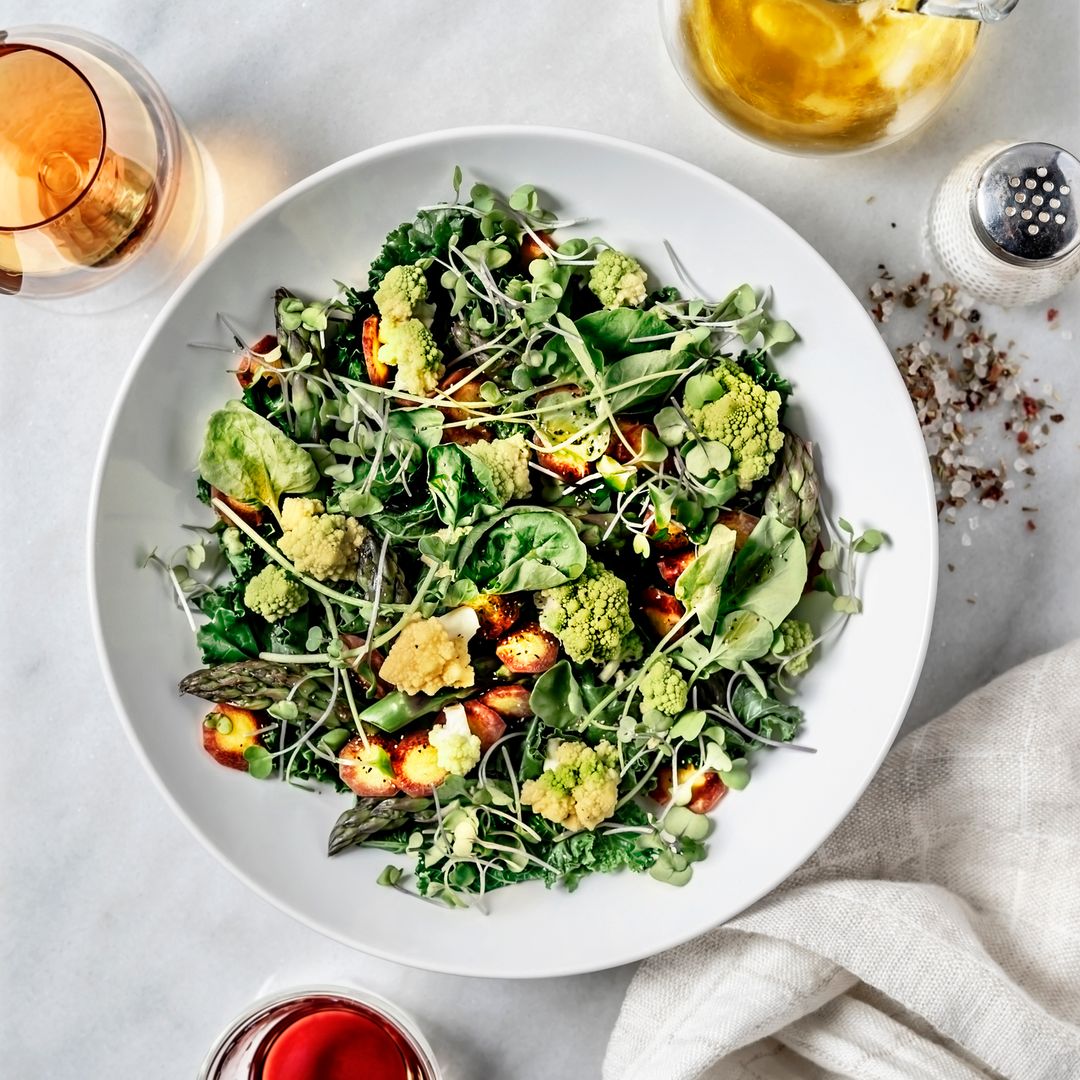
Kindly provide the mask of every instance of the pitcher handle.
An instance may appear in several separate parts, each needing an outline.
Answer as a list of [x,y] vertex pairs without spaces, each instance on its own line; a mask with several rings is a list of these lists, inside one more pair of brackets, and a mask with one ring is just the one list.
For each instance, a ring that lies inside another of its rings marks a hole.
[[1019,0],[917,0],[915,7],[918,12],[928,15],[970,19],[986,22],[997,22],[1006,18],[1018,4]]

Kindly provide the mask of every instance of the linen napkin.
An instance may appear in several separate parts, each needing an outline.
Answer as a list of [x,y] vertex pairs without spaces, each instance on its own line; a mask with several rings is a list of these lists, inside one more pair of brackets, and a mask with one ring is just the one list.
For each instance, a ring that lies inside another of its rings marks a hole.
[[1023,1080],[1080,1079],[1080,641],[1012,670],[898,744],[852,813],[809,861],[777,890],[719,929],[645,963],[631,984],[606,1053],[604,1080],[835,1080],[973,1080],[987,1076]]

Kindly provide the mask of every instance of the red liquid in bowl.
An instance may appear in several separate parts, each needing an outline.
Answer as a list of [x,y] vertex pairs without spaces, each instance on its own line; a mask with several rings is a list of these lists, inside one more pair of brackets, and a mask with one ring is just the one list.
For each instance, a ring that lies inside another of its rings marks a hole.
[[434,1080],[434,1074],[426,1057],[408,1033],[375,1008],[343,996],[329,993],[308,995],[268,1004],[240,1025],[226,1039],[208,1075],[216,1080]]

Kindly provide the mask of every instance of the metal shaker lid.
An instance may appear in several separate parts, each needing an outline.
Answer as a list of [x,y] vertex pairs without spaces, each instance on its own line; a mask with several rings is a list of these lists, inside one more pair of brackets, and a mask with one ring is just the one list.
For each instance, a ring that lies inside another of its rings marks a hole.
[[1080,160],[1060,147],[1042,141],[1015,144],[999,152],[986,163],[977,179],[970,206],[972,220],[977,236],[992,254],[1013,265],[1034,267],[1062,260],[1080,246]]

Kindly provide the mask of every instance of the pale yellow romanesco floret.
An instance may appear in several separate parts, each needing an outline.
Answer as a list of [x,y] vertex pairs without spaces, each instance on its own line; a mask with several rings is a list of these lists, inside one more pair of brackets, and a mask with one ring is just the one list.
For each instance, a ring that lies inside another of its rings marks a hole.
[[415,317],[429,327],[434,308],[425,302],[428,297],[428,286],[423,270],[417,265],[401,265],[392,267],[383,278],[373,298],[382,320],[392,324],[402,323]]
[[380,347],[378,353],[378,360],[397,369],[393,388],[401,392],[423,397],[433,395],[444,372],[443,355],[431,333],[420,319],[410,318],[400,323],[380,319],[379,332]]
[[532,493],[529,469],[530,452],[524,437],[520,432],[507,438],[496,439],[490,442],[479,441],[468,448],[468,452],[489,469],[500,503],[504,505],[514,499],[524,499]]
[[284,500],[280,520],[283,532],[277,544],[283,555],[291,560],[297,572],[309,575],[319,580],[349,580],[356,576],[360,545],[367,536],[367,531],[356,519],[340,514],[326,514],[322,503],[314,499],[294,497]]
[[631,307],[641,306],[646,297],[646,287],[647,275],[638,261],[631,256],[610,248],[601,251],[590,273],[589,288],[606,308]]
[[408,694],[425,693],[431,696],[444,688],[465,688],[473,685],[475,676],[470,660],[466,638],[452,635],[440,620],[435,618],[417,618],[405,626],[394,642],[380,670],[380,678]]
[[525,781],[521,790],[521,801],[542,816],[573,831],[593,829],[614,814],[617,803],[619,775],[616,749],[605,740],[593,748],[582,742],[554,741],[549,746],[549,759],[545,764],[545,770],[538,779]]
[[270,622],[275,622],[299,610],[307,601],[308,593],[304,585],[289,576],[286,571],[276,564],[269,564],[246,584],[243,599],[244,605],[252,612],[260,615]]
[[734,362],[727,361],[712,373],[726,391],[719,399],[708,402],[699,409],[687,408],[687,414],[697,432],[705,438],[726,445],[730,450],[739,488],[745,490],[767,475],[784,443],[784,434],[779,425],[780,394],[759,385]]
[[465,708],[459,704],[447,705],[443,711],[444,723],[434,725],[429,732],[429,743],[436,748],[438,765],[447,772],[459,776],[465,776],[479,763],[481,755],[481,741],[470,729]]

